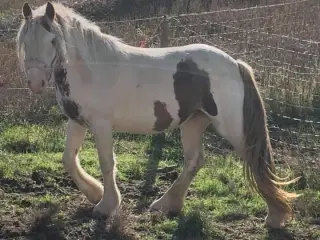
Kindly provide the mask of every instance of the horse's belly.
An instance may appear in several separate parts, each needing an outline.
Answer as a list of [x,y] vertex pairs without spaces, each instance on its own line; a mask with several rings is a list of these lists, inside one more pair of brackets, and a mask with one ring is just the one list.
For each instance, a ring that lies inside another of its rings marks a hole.
[[146,133],[153,133],[162,132],[177,127],[180,119],[178,115],[179,108],[178,104],[173,95],[171,97],[161,91],[161,94],[153,94],[153,97],[148,96],[148,94],[144,94],[138,95],[134,98],[125,100],[121,103],[117,104],[117,106],[114,110],[113,117],[113,122],[114,130],[119,132]]
[[135,113],[127,114],[115,114],[113,118],[113,129],[118,132],[123,132],[147,134],[157,133],[172,129],[178,127],[179,120],[174,116],[169,116],[169,114],[164,117],[157,115],[156,117],[154,111],[147,111],[141,112],[137,110]]
[[118,132],[139,133],[146,134],[155,132],[153,129],[153,122],[145,118],[140,118],[140,119],[135,116],[132,117],[134,118],[129,117],[131,118],[122,117],[114,118],[113,125],[113,129]]

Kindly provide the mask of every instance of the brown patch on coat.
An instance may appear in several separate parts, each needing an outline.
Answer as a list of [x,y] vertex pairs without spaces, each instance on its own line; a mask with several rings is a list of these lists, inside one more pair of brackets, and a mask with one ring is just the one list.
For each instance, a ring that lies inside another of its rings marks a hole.
[[75,102],[69,99],[63,99],[62,103],[63,111],[64,115],[70,119],[74,121],[80,125],[84,127],[86,127],[88,126],[88,122],[86,120],[81,114],[79,105]]
[[173,82],[176,100],[178,101],[179,106],[179,110],[178,114],[180,118],[180,124],[185,121],[188,117],[198,110],[203,109],[212,116],[216,116],[218,114],[217,107],[212,95],[210,88],[210,81],[209,74],[204,70],[199,69],[198,65],[189,57],[177,63],[177,71],[173,74],[174,84]]
[[168,111],[167,111],[165,103],[159,101],[155,101],[154,104],[154,114],[157,119],[155,123],[154,122],[154,127],[153,129],[157,131],[163,131],[168,128],[173,120],[173,119]]

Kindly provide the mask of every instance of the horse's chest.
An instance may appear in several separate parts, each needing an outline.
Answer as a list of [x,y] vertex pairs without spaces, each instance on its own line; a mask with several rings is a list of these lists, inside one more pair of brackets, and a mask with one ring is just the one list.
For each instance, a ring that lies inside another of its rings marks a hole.
[[70,97],[70,86],[67,80],[67,73],[66,69],[62,68],[55,71],[55,78],[56,96],[58,104],[60,108],[60,109],[65,116],[83,126],[87,126],[88,124],[86,120],[83,116],[80,105]]

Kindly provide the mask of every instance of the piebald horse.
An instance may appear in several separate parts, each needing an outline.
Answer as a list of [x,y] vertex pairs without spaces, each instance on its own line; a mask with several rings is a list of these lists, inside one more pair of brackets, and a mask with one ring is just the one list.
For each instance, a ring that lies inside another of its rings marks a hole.
[[[167,213],[178,213],[182,210],[185,196],[190,184],[199,170],[204,164],[204,156],[202,146],[202,136],[209,125],[213,124],[218,133],[230,142],[244,162],[244,176],[250,186],[258,192],[267,204],[268,212],[265,221],[268,227],[277,228],[285,226],[285,222],[293,216],[291,202],[298,194],[287,192],[280,187],[298,180],[285,181],[276,175],[267,127],[265,107],[256,84],[252,68],[242,60],[236,60],[217,48],[204,44],[193,44],[184,46],[161,48],[142,48],[130,46],[113,36],[101,32],[99,27],[71,9],[61,4],[48,2],[34,10],[26,3],[22,6],[23,20],[17,35],[17,53],[21,69],[26,75],[29,89],[36,94],[41,94],[50,81],[55,85],[57,102],[62,112],[68,117],[66,146],[63,155],[64,168],[69,173],[79,189],[95,205],[93,213],[108,216],[120,207],[121,196],[115,180],[116,166],[112,135],[113,131],[143,134],[155,134],[173,129],[180,128],[185,163],[182,173],[161,198],[152,203],[149,210]],[[97,149],[103,180],[103,185],[89,174],[81,167],[78,156],[88,128],[93,134]]]

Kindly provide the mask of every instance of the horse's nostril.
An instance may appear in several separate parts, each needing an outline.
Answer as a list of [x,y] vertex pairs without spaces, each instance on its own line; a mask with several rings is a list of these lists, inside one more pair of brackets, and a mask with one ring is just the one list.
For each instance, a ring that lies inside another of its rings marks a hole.
[[43,81],[42,79],[42,87],[44,87],[45,83],[44,79]]

